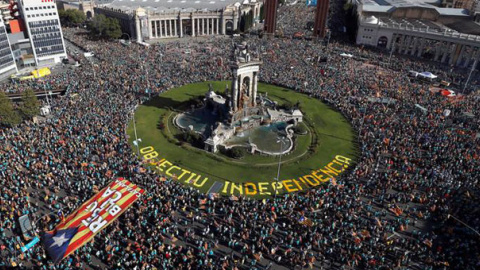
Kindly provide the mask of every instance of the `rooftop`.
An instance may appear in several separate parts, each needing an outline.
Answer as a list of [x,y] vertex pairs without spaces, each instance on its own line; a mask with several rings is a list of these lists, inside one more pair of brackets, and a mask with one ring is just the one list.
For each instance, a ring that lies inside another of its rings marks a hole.
[[131,11],[140,8],[153,12],[166,13],[179,12],[208,11],[218,11],[223,9],[228,6],[236,4],[238,6],[243,3],[255,2],[255,0],[206,0],[118,0],[108,1],[97,0],[97,3],[101,4],[104,6],[127,11]]
[[480,40],[480,24],[473,21],[461,20],[443,24],[439,22],[435,22],[427,20],[415,19],[396,18],[382,17],[378,18],[374,16],[367,17],[364,17],[362,23],[378,25],[383,27],[401,29],[407,29],[411,31],[417,31],[426,33],[443,35],[472,40]]
[[440,6],[443,0],[363,0],[363,11],[368,12],[389,13],[393,11],[398,8],[419,7],[435,9],[440,15],[447,16],[469,16],[468,10],[464,9],[452,8],[441,8]]
[[442,0],[363,0],[363,4],[365,5],[369,5],[390,6],[394,6],[398,7],[403,6],[419,6],[417,5],[426,6],[440,6],[442,2]]

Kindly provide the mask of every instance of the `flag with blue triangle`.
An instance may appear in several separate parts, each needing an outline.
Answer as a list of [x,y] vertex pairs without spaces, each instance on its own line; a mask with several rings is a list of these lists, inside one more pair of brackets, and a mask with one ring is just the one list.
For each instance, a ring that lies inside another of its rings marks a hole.
[[43,245],[52,259],[55,263],[59,262],[63,257],[70,243],[70,241],[75,235],[77,233],[78,227],[72,227],[74,228],[69,228],[62,230],[47,232],[43,233],[41,237]]

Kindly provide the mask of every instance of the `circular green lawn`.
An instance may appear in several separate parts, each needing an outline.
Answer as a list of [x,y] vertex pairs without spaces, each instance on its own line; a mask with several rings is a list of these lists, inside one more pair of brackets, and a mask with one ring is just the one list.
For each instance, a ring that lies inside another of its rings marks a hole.
[[[268,97],[280,104],[300,102],[301,110],[304,115],[304,124],[309,133],[295,137],[295,149],[282,157],[279,182],[275,181],[278,171],[278,157],[246,154],[241,160],[233,159],[219,153],[210,153],[181,142],[177,139],[180,132],[173,124],[174,115],[190,108],[187,102],[199,96],[203,98],[211,83],[215,91],[224,93],[228,81],[217,81],[192,84],[173,89],[156,97],[137,108],[135,115],[137,135],[141,140],[139,144],[140,155],[158,172],[203,192],[216,193],[224,195],[263,197],[284,193],[303,191],[333,180],[354,164],[357,153],[352,129],[349,123],[342,115],[315,98],[280,87],[259,83],[258,88],[259,93],[268,92]],[[130,122],[128,128],[129,141],[136,153],[137,149],[133,142],[135,138],[133,122]]]

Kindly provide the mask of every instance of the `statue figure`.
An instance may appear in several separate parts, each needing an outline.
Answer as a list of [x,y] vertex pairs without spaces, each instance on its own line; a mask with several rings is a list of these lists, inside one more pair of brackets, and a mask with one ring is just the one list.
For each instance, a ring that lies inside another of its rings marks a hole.
[[248,104],[248,102],[244,102],[249,100],[248,91],[248,87],[246,83],[244,83],[241,85],[240,92],[240,99],[238,101],[238,105],[239,109],[243,109],[245,107],[244,104]]

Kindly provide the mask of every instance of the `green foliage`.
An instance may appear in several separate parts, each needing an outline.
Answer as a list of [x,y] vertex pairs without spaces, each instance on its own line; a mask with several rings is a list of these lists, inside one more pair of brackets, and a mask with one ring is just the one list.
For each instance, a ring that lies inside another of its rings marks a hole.
[[358,28],[359,20],[357,12],[355,12],[355,10],[352,5],[348,10],[345,10],[346,27],[347,31],[347,35],[349,38],[350,42],[355,42]]
[[227,155],[232,158],[239,159],[243,158],[246,154],[246,150],[244,148],[240,147],[235,147],[231,149],[227,152]]
[[[222,154],[213,154],[184,142],[180,135],[184,133],[173,125],[174,111],[181,110],[190,110],[191,106],[187,102],[197,95],[203,97],[211,82],[214,90],[225,88],[226,81],[212,82],[207,81],[183,86],[163,93],[137,108],[135,117],[138,136],[142,138],[142,145],[151,145],[159,152],[160,158],[164,158],[176,164],[182,164],[180,167],[217,181],[221,181],[256,182],[270,181],[272,177],[272,172],[276,172],[278,164],[278,157],[267,156],[256,154],[250,155],[246,149],[246,155],[240,159],[231,159],[223,149],[219,148]],[[287,156],[282,157],[282,179],[294,179],[304,175],[314,169],[318,169],[332,161],[332,157],[339,155],[356,158],[358,148],[354,144],[354,138],[355,134],[343,116],[320,101],[292,90],[286,90],[280,87],[259,83],[258,88],[260,93],[268,92],[268,98],[281,104],[287,101],[294,103],[299,100],[303,108],[302,112],[308,112],[308,117],[304,118],[303,124],[307,126],[309,132],[304,136],[296,136],[295,141],[295,146],[292,152]],[[135,152],[136,148],[132,144],[134,136],[133,125],[131,121],[128,129],[129,141]],[[165,129],[161,130],[157,128],[158,121],[160,115],[164,115]],[[211,185],[205,185],[199,189],[203,192],[207,192]],[[178,139],[183,143],[179,147]]]
[[122,33],[122,31],[119,22],[116,18],[107,18],[107,26],[106,35],[108,38],[117,39],[121,37]]
[[297,134],[303,135],[307,133],[307,130],[304,124],[301,123],[297,124],[294,128],[294,132]]
[[106,20],[107,19],[104,14],[99,14],[92,19],[87,26],[88,26],[88,28],[91,32],[91,34],[99,36],[103,36],[101,35],[105,32]]
[[240,30],[243,32],[245,32],[252,27],[254,19],[252,10],[249,13],[245,14],[241,17],[240,26]]
[[13,110],[13,106],[10,100],[5,94],[4,92],[0,92],[0,125],[11,127],[18,125],[21,121],[21,118],[17,112]]
[[190,131],[182,134],[182,140],[188,143],[193,146],[200,148],[203,148],[203,140],[200,134]]
[[101,14],[96,16],[92,20],[88,25],[88,29],[92,32],[90,33],[94,35],[101,38],[112,39],[117,39],[121,37],[122,31],[119,22],[116,18],[107,18],[105,15]]
[[243,15],[240,20],[240,27],[239,27],[241,32],[244,32],[246,29],[246,20],[245,15]]
[[158,126],[157,124],[158,129],[163,130],[165,129],[165,125],[162,120],[163,119],[161,119],[158,124]]
[[59,15],[61,22],[62,25],[67,26],[78,25],[82,24],[86,21],[86,17],[84,13],[82,11],[74,9],[70,9],[64,10],[60,9],[62,10],[59,10]]
[[22,104],[20,107],[20,112],[23,119],[29,120],[34,116],[39,114],[40,108],[40,104],[33,90],[29,89],[22,94]]
[[284,109],[288,111],[292,110],[296,107],[295,106],[293,103],[289,102],[285,102],[284,104],[280,105],[280,108]]
[[352,9],[353,8],[353,4],[351,3],[347,3],[349,2],[345,3],[343,7],[344,11],[348,11]]

